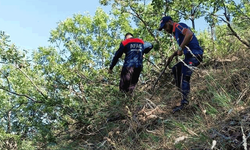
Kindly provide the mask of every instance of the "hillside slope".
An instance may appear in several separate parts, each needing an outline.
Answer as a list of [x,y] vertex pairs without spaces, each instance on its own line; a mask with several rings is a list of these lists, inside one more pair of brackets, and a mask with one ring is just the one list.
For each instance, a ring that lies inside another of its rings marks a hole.
[[153,150],[182,149],[239,149],[250,148],[250,93],[250,69],[249,65],[250,61],[250,56],[243,51],[223,59],[216,59],[210,60],[205,58],[205,60],[193,74],[191,81],[190,103],[185,109],[180,112],[173,114],[171,108],[180,102],[181,95],[172,83],[172,77],[170,70],[166,70],[154,89],[152,89],[156,78],[146,83],[140,81],[132,98],[122,94],[116,96],[118,104],[110,106],[108,114],[109,120],[102,120],[97,128],[95,126],[95,132],[87,134],[81,134],[83,129],[77,129],[72,127],[74,140],[65,140],[65,137],[58,138],[59,148],[57,146],[51,149],[102,149],[145,150],[151,149]]

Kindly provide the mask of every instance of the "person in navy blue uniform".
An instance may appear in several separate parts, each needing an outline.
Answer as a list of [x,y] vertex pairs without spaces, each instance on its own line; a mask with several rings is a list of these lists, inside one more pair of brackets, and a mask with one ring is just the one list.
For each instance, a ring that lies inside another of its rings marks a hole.
[[133,91],[138,81],[141,72],[143,67],[143,55],[148,53],[153,47],[151,43],[143,41],[142,39],[137,38],[133,38],[133,34],[128,32],[125,36],[125,40],[121,41],[119,49],[116,52],[109,68],[109,73],[112,73],[113,68],[116,64],[124,52],[125,54],[125,58],[120,77],[120,83],[119,87],[120,91],[124,91],[123,92],[132,94]]
[[175,56],[179,55],[180,56],[184,54],[185,58],[183,62],[182,61],[178,63],[172,68],[172,72],[174,76],[176,85],[181,91],[182,92],[182,96],[181,105],[173,107],[173,113],[182,110],[185,106],[189,104],[188,97],[188,95],[190,91],[190,80],[193,70],[193,68],[197,66],[202,62],[203,50],[200,46],[197,39],[195,35],[186,24],[173,22],[172,18],[170,16],[166,16],[161,19],[159,30],[160,31],[163,29],[168,33],[172,34],[175,38],[176,39],[179,46],[178,45],[178,50],[174,52],[175,53],[171,56]]

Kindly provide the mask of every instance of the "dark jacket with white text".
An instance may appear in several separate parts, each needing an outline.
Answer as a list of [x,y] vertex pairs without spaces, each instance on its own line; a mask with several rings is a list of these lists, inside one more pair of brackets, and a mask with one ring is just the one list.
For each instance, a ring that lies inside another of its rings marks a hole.
[[125,57],[123,67],[133,67],[137,68],[142,67],[143,61],[143,55],[144,53],[148,53],[153,47],[153,45],[152,44],[148,42],[144,42],[142,39],[136,38],[130,38],[121,42],[120,45],[119,49],[117,50],[110,66],[111,71],[118,61],[118,60],[122,55],[124,52],[126,56]]

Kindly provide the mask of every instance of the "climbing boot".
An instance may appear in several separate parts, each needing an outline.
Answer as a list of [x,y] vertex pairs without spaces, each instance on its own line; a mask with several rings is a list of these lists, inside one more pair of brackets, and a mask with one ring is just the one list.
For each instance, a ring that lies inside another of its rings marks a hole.
[[184,100],[181,101],[181,105],[177,106],[176,105],[173,109],[173,113],[177,112],[181,110],[187,105],[189,104],[189,101],[184,99]]

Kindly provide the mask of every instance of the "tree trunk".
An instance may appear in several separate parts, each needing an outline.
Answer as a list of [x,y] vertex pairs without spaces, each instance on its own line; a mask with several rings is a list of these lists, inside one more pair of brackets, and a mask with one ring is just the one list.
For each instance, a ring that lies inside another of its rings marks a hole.
[[195,26],[194,19],[193,16],[191,20],[192,24],[192,27],[195,31]]
[[8,122],[7,133],[11,133],[11,111],[9,111],[8,114]]
[[214,25],[212,25],[211,28],[211,33],[212,47],[212,51],[215,51],[214,36]]

